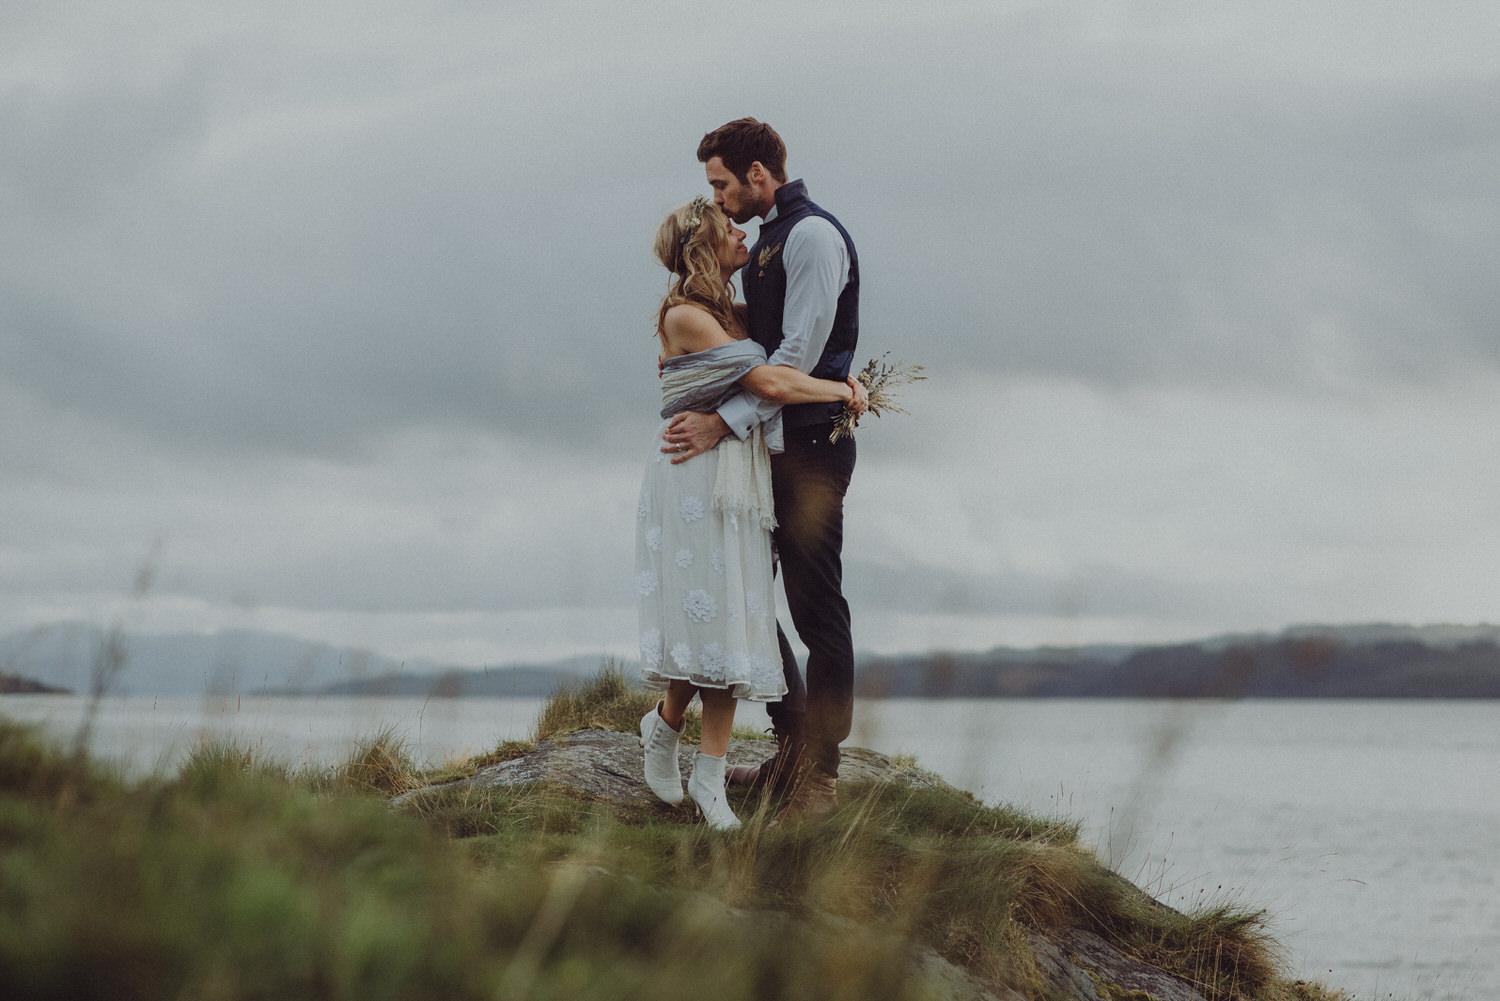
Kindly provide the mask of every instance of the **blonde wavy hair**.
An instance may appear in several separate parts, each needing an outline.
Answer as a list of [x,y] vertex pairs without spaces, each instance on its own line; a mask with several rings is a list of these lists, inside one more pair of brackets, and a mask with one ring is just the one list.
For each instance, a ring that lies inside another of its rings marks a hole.
[[679,304],[690,303],[704,308],[727,330],[733,329],[735,316],[734,287],[723,280],[718,252],[729,239],[729,220],[718,207],[700,196],[692,202],[673,211],[662,222],[656,234],[654,252],[656,260],[671,272],[668,291],[661,304],[657,320],[657,336],[665,346],[664,319],[668,310]]

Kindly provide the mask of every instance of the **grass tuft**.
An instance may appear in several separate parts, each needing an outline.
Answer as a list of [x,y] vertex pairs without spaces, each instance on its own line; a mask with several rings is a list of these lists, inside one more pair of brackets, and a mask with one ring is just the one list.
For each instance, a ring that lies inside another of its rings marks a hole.
[[[587,729],[599,729],[636,734],[642,717],[658,704],[661,695],[638,688],[625,669],[614,660],[605,660],[597,672],[585,679],[564,683],[557,688],[539,712],[533,735],[534,742],[540,742],[557,735]],[[686,713],[682,742],[689,744],[701,742],[701,714],[696,700]],[[736,726],[731,735],[744,739],[771,740],[766,732]]]
[[1260,997],[1277,980],[1280,963],[1279,949],[1266,928],[1264,911],[1220,905],[1207,907],[1168,924],[1158,938],[1139,951],[1160,958],[1166,966],[1196,985],[1211,999],[1220,998]]
[[247,777],[257,777],[288,779],[292,773],[286,764],[263,754],[255,748],[242,746],[232,739],[224,738],[201,741],[193,747],[178,768],[178,781],[201,791],[213,791],[226,783],[240,780]]
[[358,743],[352,756],[331,774],[333,785],[355,792],[365,792],[393,796],[420,788],[426,784],[418,772],[409,752],[406,740],[392,724],[383,728],[373,736]]
[[498,764],[530,755],[536,751],[537,747],[536,742],[529,740],[509,740],[503,742],[489,752],[471,759],[469,763],[472,767],[477,768]]
[[[585,680],[560,684],[540,711],[534,728],[534,740],[540,742],[556,735],[587,729],[601,729],[631,733],[638,732],[641,718],[658,704],[660,696],[637,687],[618,663],[607,659],[598,672]],[[683,737],[684,743],[695,744],[701,740],[701,715],[695,707],[688,710]]]

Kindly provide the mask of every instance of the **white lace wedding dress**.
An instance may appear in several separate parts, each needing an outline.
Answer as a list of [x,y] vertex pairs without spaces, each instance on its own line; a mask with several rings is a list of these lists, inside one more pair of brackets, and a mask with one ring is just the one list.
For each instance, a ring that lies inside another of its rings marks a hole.
[[786,693],[776,636],[770,534],[755,518],[715,508],[712,498],[721,454],[730,449],[764,448],[764,444],[727,437],[716,449],[674,466],[661,450],[665,420],[652,438],[638,508],[635,587],[639,595],[640,650],[643,682],[648,688],[664,690],[669,679],[684,679],[703,687],[729,687],[738,698],[773,702]]

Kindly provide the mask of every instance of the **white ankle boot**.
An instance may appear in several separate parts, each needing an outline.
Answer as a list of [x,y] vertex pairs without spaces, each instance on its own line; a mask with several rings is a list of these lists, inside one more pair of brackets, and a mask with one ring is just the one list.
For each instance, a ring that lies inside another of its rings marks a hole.
[[724,831],[736,829],[742,825],[728,804],[725,793],[725,758],[697,753],[694,758],[693,770],[689,779],[687,788],[688,794],[701,811],[710,827]]
[[678,748],[681,731],[673,730],[660,715],[661,704],[659,704],[643,717],[640,726],[640,743],[644,750],[644,771],[647,784],[657,797],[669,804],[679,804],[685,799],[678,759]]

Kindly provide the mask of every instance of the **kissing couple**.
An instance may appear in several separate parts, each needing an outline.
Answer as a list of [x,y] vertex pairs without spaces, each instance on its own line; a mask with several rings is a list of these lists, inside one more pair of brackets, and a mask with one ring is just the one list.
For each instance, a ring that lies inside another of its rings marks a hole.
[[[810,200],[803,180],[788,181],[785,144],[770,124],[742,117],[706,134],[696,151],[714,195],[698,198],[667,215],[656,233],[654,256],[672,275],[656,321],[663,404],[638,504],[637,573],[642,682],[664,697],[640,722],[645,777],[656,796],[673,805],[685,799],[677,751],[687,707],[696,695],[702,704],[702,737],[685,790],[711,826],[725,831],[741,824],[725,798],[726,784],[760,789],[782,802],[774,824],[833,811],[841,744],[851,729],[854,673],[850,612],[842,591],[843,504],[857,456],[853,436],[833,437],[834,423],[847,408],[856,419],[866,409],[867,391],[849,374],[858,336],[859,263],[853,242],[837,218]],[[775,753],[764,763],[726,769],[726,754],[738,698],[766,702],[776,740]],[[772,579],[778,564],[795,632],[808,650],[805,679],[775,613]],[[747,250],[739,223],[762,219],[755,245]],[[739,271],[745,302],[736,302],[732,276]]]

